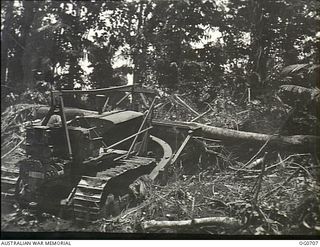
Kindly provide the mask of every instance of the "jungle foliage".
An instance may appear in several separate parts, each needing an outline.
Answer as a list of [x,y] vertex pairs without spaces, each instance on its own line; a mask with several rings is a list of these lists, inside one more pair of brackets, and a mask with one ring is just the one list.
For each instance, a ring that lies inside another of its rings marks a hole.
[[[232,0],[226,1],[200,0],[171,0],[165,1],[147,0],[133,1],[82,1],[1,1],[1,8],[1,76],[2,102],[8,105],[17,101],[23,92],[49,90],[51,83],[56,89],[63,88],[88,87],[97,88],[127,83],[126,74],[132,73],[134,82],[162,89],[169,92],[188,93],[198,102],[214,100],[217,96],[230,97],[241,104],[246,102],[248,88],[251,88],[251,98],[264,102],[283,84],[288,84],[285,78],[280,72],[287,66],[297,64],[306,64],[310,67],[319,64],[318,50],[319,44],[319,2],[315,0],[251,1]],[[315,87],[319,80],[318,73],[313,73],[306,78],[299,80],[300,86]],[[89,68],[84,68],[83,63],[89,63]]]
[[[25,137],[25,128],[35,116],[34,112],[40,104],[50,104],[50,89],[99,88],[125,84],[132,82],[157,89],[162,93],[153,119],[193,122],[212,128],[218,127],[279,137],[289,135],[308,135],[319,136],[320,127],[318,107],[320,99],[319,74],[320,3],[316,0],[176,0],[77,1],[1,1],[1,89],[2,113],[1,134],[2,164],[13,166],[26,155],[22,144]],[[190,220],[195,218],[212,216],[231,217],[241,221],[239,229],[217,226],[180,229],[162,229],[156,232],[215,234],[261,234],[265,235],[296,234],[319,235],[319,176],[319,153],[316,146],[306,153],[295,153],[287,147],[282,150],[269,147],[269,137],[262,146],[241,141],[223,142],[219,140],[197,138],[187,153],[195,154],[191,162],[180,162],[168,169],[168,180],[164,185],[156,183],[143,189],[147,199],[134,208],[130,208],[112,219],[102,219],[86,227],[47,213],[39,215],[17,208],[13,214],[1,215],[1,228],[5,231],[60,231],[145,232],[141,227],[145,221]],[[64,101],[77,107],[88,106],[79,100],[71,97]],[[85,103],[94,105],[95,101],[87,98]]]

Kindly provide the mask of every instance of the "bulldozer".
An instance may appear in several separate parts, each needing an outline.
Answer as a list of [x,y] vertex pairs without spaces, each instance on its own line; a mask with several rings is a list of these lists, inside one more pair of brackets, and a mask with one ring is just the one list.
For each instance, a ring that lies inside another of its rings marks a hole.
[[[47,209],[62,209],[71,213],[76,221],[93,221],[99,218],[117,214],[131,202],[130,186],[142,176],[150,175],[149,179],[155,179],[172,158],[172,150],[169,144],[157,137],[150,134],[153,109],[157,99],[156,91],[134,85],[126,85],[108,88],[88,90],[63,90],[51,92],[51,105],[41,122],[27,127],[26,132],[26,157],[17,164],[18,169],[1,168],[1,194],[2,200],[10,203],[18,203],[20,207],[25,207],[36,210]],[[89,94],[103,99],[98,111],[70,111],[64,104],[64,96],[69,95],[78,95]],[[144,103],[144,112],[137,111],[135,103],[130,109],[120,109],[118,106],[127,99],[131,97],[131,103],[136,95],[140,95]],[[121,92],[123,97],[112,104],[111,109],[108,105],[110,97],[117,92]],[[145,94],[152,97],[152,103],[146,102]]]

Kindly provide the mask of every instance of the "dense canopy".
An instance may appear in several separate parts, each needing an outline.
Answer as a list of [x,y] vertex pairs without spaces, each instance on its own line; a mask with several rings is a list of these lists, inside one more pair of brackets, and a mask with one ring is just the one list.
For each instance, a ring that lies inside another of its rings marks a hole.
[[[195,98],[201,101],[221,93],[237,99],[243,98],[249,87],[253,98],[264,96],[284,83],[284,77],[279,73],[284,67],[294,64],[319,64],[317,47],[319,40],[319,2],[314,0],[267,0],[263,1],[219,0],[170,0],[166,1],[150,0],[124,1],[1,1],[2,12],[1,39],[1,78],[2,100],[6,97],[5,103],[12,102],[27,89],[39,91],[49,89],[44,85],[51,84],[57,89],[86,87],[99,88],[113,85],[126,84],[132,81],[171,91],[192,92]],[[309,73],[307,78],[297,82],[299,86],[314,87],[316,80]]]

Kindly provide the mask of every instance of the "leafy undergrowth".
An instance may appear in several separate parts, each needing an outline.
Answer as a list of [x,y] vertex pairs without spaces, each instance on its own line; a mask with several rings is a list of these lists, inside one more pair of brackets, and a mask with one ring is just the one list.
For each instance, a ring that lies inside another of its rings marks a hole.
[[8,156],[11,160],[16,158],[17,154],[9,156],[9,154],[17,149],[19,150],[19,153],[23,154],[25,150],[18,148],[23,146],[25,138],[25,130],[27,126],[31,124],[31,121],[35,112],[39,107],[39,105],[33,104],[17,104],[9,107],[3,112],[1,114],[1,154],[2,152],[1,159],[2,159]]
[[[233,102],[230,97],[220,95],[213,102],[205,102],[200,105],[197,105],[186,98],[181,96],[188,106],[195,111],[193,112],[180,102],[173,97],[169,96],[160,98],[160,107],[157,108],[154,117],[155,119],[177,121],[192,121],[197,117],[196,123],[197,122],[217,127],[269,134],[273,134],[277,131],[281,131],[282,129],[286,129],[289,107],[278,100],[274,99],[267,105],[262,104],[262,102],[258,100],[254,100],[251,102],[247,102],[241,106]],[[206,113],[200,119],[195,112],[201,114]]]
[[[319,175],[319,169],[311,163],[303,168],[292,165],[297,156],[288,157],[286,161],[266,166],[271,168],[266,171],[263,177],[260,189],[257,193],[257,182],[260,172],[259,170],[245,171],[241,170],[235,171],[228,169],[217,173],[213,167],[208,168],[195,175],[180,175],[177,180],[164,186],[154,185],[149,189],[149,198],[141,205],[136,208],[125,211],[119,216],[112,220],[100,220],[99,225],[99,231],[112,232],[145,232],[141,224],[147,220],[166,221],[188,220],[198,218],[223,216],[237,219],[241,222],[240,227],[224,225],[202,226],[192,226],[185,228],[166,228],[159,230],[148,230],[147,232],[187,233],[239,235],[246,234],[264,235],[319,234],[320,216],[320,190],[319,183],[316,179]],[[257,194],[257,200],[254,199]]]
[[[13,213],[2,215],[1,227],[3,231],[74,231],[135,233],[140,232],[152,232],[233,235],[288,235],[293,234],[314,235],[319,234],[320,216],[320,188],[318,178],[320,173],[319,168],[313,164],[310,155],[295,155],[284,157],[282,162],[267,162],[260,189],[257,193],[258,178],[261,173],[261,169],[241,169],[240,164],[218,172],[213,165],[194,175],[184,175],[182,170],[174,168],[171,172],[168,184],[164,185],[157,183],[148,188],[147,198],[135,207],[126,209],[118,216],[112,218],[99,220],[86,226],[46,213],[33,213],[27,210],[16,209]],[[158,230],[149,229],[145,231],[142,227],[142,223],[149,220],[164,221],[177,221],[208,217],[216,217],[219,216],[234,218],[242,223],[237,227],[230,225],[195,226],[171,228],[165,228]],[[298,160],[306,162],[303,167],[296,165]]]
[[[9,213],[1,213],[1,231],[32,231],[37,232],[66,231],[113,232],[129,233],[146,232],[190,233],[228,235],[288,235],[293,234],[314,235],[319,234],[320,226],[320,189],[319,180],[320,170],[318,158],[308,153],[300,154],[283,151],[270,151],[264,162],[265,168],[262,173],[262,162],[254,166],[245,166],[245,162],[255,155],[259,147],[247,148],[240,144],[227,145],[220,143],[206,159],[201,160],[190,169],[189,165],[180,163],[168,169],[165,181],[159,181],[149,187],[145,200],[139,202],[137,206],[123,211],[120,215],[106,219],[102,219],[88,225],[78,224],[69,219],[64,219],[58,215],[28,211],[17,208]],[[234,106],[232,102],[226,102],[220,109],[218,100],[212,104],[214,110],[203,118],[199,122],[221,127],[265,133],[274,134],[286,118],[286,110],[278,108],[273,112],[260,105],[252,104],[245,108]],[[216,216],[228,217],[240,221],[240,227],[226,224],[220,225],[179,227],[156,229],[143,229],[143,223],[150,220],[163,221],[177,221]],[[2,131],[2,149],[6,153],[20,141],[23,131],[16,114],[8,114],[7,122],[1,122],[7,126],[7,133]],[[174,104],[169,104],[158,111],[158,119],[162,114],[162,119],[189,121],[194,117],[191,113],[178,107]],[[23,149],[19,147],[2,160],[2,165],[12,166],[15,162],[23,157]],[[171,111],[165,107],[172,107]],[[12,142],[8,147],[8,141]]]

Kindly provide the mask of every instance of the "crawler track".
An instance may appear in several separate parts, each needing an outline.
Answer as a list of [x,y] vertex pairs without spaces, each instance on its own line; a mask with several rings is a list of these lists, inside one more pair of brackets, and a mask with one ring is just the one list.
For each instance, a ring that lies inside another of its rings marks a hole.
[[74,209],[75,219],[78,221],[93,221],[103,216],[110,214],[105,204],[108,195],[112,193],[115,197],[123,195],[128,191],[128,186],[140,176],[149,173],[155,166],[155,159],[143,157],[134,156],[127,159],[122,159],[115,162],[115,166],[99,172],[94,176],[83,176],[77,186],[73,201],[74,203]]
[[[81,177],[77,185],[70,194],[71,204],[73,207],[74,218],[78,221],[85,222],[91,222],[101,218],[120,213],[118,209],[122,209],[127,205],[130,198],[129,193],[129,187],[140,176],[148,174],[150,179],[153,181],[169,162],[172,154],[172,150],[168,144],[159,138],[151,136],[151,140],[153,143],[151,150],[156,151],[152,154],[159,158],[142,157],[138,156],[131,156],[127,158],[122,158],[128,151],[118,150],[112,150],[113,155],[112,158],[103,158],[93,161],[84,163],[86,172]],[[7,168],[1,167],[1,195],[2,201],[7,205],[11,205],[19,199],[16,190],[19,185],[19,172],[18,168]]]

